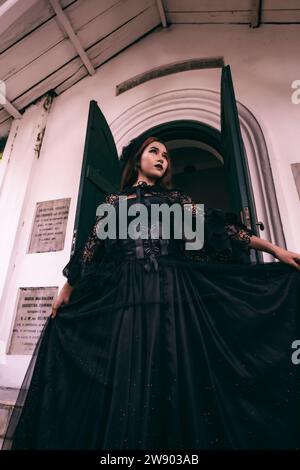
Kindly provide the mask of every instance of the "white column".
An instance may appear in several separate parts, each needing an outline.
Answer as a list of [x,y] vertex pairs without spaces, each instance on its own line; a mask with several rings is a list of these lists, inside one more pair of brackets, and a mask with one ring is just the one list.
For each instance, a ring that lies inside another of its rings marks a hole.
[[[13,323],[13,310],[6,308],[9,294],[9,282],[14,273],[18,237],[22,224],[22,213],[30,187],[31,178],[38,160],[45,128],[51,104],[50,96],[45,96],[27,109],[21,118],[13,122],[5,149],[0,169],[0,218],[1,222],[0,241],[0,361],[0,386],[15,386],[12,369],[18,368],[21,374],[24,370],[24,362],[28,363],[31,356],[17,356],[21,360],[16,361],[11,357],[5,354]],[[18,376],[15,370],[14,377]]]

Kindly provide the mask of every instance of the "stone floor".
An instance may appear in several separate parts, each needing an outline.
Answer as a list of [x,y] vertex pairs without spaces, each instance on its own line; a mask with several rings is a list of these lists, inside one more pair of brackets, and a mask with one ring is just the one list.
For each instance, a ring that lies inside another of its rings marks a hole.
[[19,389],[0,387],[0,450],[1,448],[6,429],[9,417],[10,417],[13,406],[15,403],[18,395]]

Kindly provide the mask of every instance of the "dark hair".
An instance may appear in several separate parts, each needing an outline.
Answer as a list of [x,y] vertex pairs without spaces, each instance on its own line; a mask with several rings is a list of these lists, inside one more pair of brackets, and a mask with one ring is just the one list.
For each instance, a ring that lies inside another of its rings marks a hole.
[[[123,147],[122,152],[120,158],[120,163],[123,165],[121,169],[122,174],[121,179],[120,190],[123,190],[125,187],[133,185],[136,181],[138,176],[138,170],[142,154],[146,147],[151,143],[155,141],[161,143],[167,147],[165,143],[160,139],[154,136],[149,137],[144,139],[140,137],[131,140],[129,144]],[[168,166],[163,176],[157,179],[157,181],[162,187],[167,188],[171,188],[172,184],[172,168],[170,156],[168,149],[167,148],[168,160]]]

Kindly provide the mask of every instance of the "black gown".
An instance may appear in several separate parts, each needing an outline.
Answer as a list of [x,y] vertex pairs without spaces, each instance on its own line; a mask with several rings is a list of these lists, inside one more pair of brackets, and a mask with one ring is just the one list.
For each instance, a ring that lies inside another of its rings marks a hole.
[[[196,252],[184,250],[182,240],[144,239],[98,239],[96,231],[98,216],[84,245],[76,250],[62,272],[74,287],[69,303],[60,307],[55,318],[48,317],[33,354],[9,422],[2,449],[300,449],[299,411],[300,405],[300,366],[292,360],[293,342],[300,338],[300,274],[295,268],[280,262],[251,264],[249,260],[249,241],[254,233],[237,220],[234,214],[215,208],[205,208],[205,246]],[[128,198],[128,204],[141,201],[149,209],[152,203],[191,203],[191,198],[180,191],[142,184],[107,196],[106,201],[118,208],[118,196],[136,193],[137,199]],[[195,206],[189,208],[196,214]]]

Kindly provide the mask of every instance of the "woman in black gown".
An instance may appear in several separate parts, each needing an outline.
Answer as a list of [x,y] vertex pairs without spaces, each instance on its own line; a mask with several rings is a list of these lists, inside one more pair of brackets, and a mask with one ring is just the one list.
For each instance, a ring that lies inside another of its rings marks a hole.
[[[85,245],[76,250],[62,272],[68,279],[54,303],[51,316],[47,319],[28,368],[6,432],[2,449],[294,449],[300,447],[299,417],[300,389],[299,385],[300,367],[294,342],[300,338],[299,314],[300,310],[300,255],[286,250],[258,237],[232,214],[216,208],[205,208],[205,242],[201,251],[184,250],[183,240],[156,238],[99,239],[97,229],[98,223],[103,216],[97,216]],[[198,209],[189,196],[171,187],[171,162],[165,144],[155,137],[150,137],[140,145],[135,141],[123,149],[124,167],[120,192],[107,195],[106,202],[112,204],[118,214],[119,196],[126,196],[128,205],[140,201],[149,209],[153,203],[184,204],[196,216]],[[280,261],[264,264],[250,264],[249,259],[250,248],[270,252]]]

